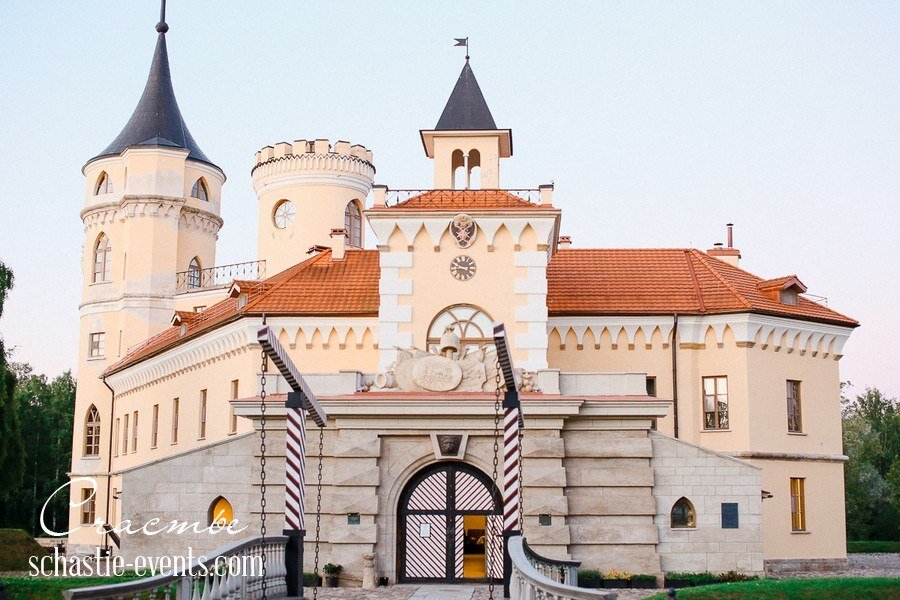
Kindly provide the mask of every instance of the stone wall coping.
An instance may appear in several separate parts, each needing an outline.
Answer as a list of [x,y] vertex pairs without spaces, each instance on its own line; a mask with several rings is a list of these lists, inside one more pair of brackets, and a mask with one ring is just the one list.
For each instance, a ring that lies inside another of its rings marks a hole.
[[656,437],[664,440],[671,441],[686,445],[696,449],[708,455],[719,457],[739,464],[742,466],[748,467],[761,472],[763,468],[747,461],[727,453],[717,452],[705,447],[663,434],[657,431],[650,431],[651,438]]
[[111,475],[120,475],[168,461],[181,458],[185,456],[209,450],[218,446],[256,435],[256,431],[237,435],[231,435],[223,439],[191,449],[178,453],[169,455],[156,459],[116,471],[111,473]]

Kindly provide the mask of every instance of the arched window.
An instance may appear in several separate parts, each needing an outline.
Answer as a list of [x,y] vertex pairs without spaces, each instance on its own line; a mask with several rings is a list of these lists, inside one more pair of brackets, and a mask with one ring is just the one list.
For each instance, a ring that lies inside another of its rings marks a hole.
[[94,189],[94,195],[98,195],[105,194],[113,192],[113,186],[107,173],[105,172],[101,172]]
[[191,191],[191,197],[196,198],[203,201],[208,201],[209,199],[208,187],[206,183],[204,178],[200,177],[194,184]]
[[692,528],[696,527],[696,519],[694,507],[690,501],[686,498],[682,497],[673,505],[670,516],[671,524],[671,528]]
[[208,513],[208,517],[209,525],[214,525],[226,526],[230,524],[234,521],[233,510],[232,506],[228,500],[219,495],[211,504]]
[[355,201],[351,201],[345,208],[345,226],[348,236],[348,245],[358,248],[362,247],[362,222],[361,213],[358,205]]
[[99,456],[100,436],[100,415],[98,409],[92,404],[86,413],[84,436],[84,456]]
[[429,328],[426,343],[428,348],[437,350],[442,335],[448,326],[452,326],[454,331],[460,338],[460,350],[470,347],[493,346],[493,320],[486,312],[475,305],[461,304],[446,308],[434,318]]
[[93,271],[92,282],[105,282],[110,280],[112,250],[110,240],[106,234],[101,233],[97,240],[94,249]]
[[201,263],[198,257],[194,257],[191,261],[188,270],[187,279],[188,289],[196,289],[201,287],[202,281],[202,268]]
[[466,179],[465,156],[462,150],[458,149],[452,152],[451,157],[451,185],[452,189],[466,189]]
[[481,174],[480,151],[473,149],[468,153],[467,170],[468,168],[466,189],[481,189]]

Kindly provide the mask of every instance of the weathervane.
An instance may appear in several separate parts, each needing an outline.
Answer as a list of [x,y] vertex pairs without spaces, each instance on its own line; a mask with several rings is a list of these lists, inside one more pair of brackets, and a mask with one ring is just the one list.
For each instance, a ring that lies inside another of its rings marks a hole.
[[466,54],[465,58],[467,62],[470,58],[469,53],[469,46],[468,37],[464,38],[454,38],[455,42],[455,47],[462,46],[466,46]]
[[166,5],[166,0],[161,0],[160,14],[160,18],[159,22],[156,26],[156,31],[163,34],[167,32],[169,28],[167,24],[165,19]]

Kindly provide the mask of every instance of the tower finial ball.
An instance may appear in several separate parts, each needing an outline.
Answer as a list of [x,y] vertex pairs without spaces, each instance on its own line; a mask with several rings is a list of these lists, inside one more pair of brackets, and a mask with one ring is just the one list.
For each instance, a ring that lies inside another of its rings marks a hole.
[[165,22],[161,21],[156,26],[156,31],[159,33],[165,33],[169,30],[169,26]]

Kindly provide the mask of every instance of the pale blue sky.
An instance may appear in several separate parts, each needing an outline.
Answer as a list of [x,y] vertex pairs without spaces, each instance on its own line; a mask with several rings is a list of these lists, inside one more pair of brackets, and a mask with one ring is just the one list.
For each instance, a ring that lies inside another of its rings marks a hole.
[[[266,144],[299,138],[347,139],[374,149],[378,181],[395,188],[430,186],[432,165],[424,156],[417,130],[434,126],[462,65],[463,49],[451,47],[453,37],[470,36],[473,67],[498,125],[514,130],[515,156],[503,166],[502,183],[508,187],[532,187],[555,180],[555,203],[564,209],[563,229],[580,247],[709,247],[723,236],[723,223],[734,221],[745,268],[767,278],[796,272],[813,293],[828,297],[830,306],[863,322],[845,348],[841,377],[900,395],[897,342],[900,337],[900,236],[900,4],[893,2],[615,2],[343,2],[169,0],[168,41],[177,97],[190,129],[207,155],[227,172],[218,263],[255,259],[257,211],[249,175],[252,153]],[[1,1],[4,35],[0,37],[0,130],[3,143],[0,176],[5,188],[0,205],[0,258],[15,270],[16,282],[0,331],[19,359],[51,374],[75,365],[78,325],[84,162],[105,147],[126,123],[143,87],[155,39],[157,0]]]

